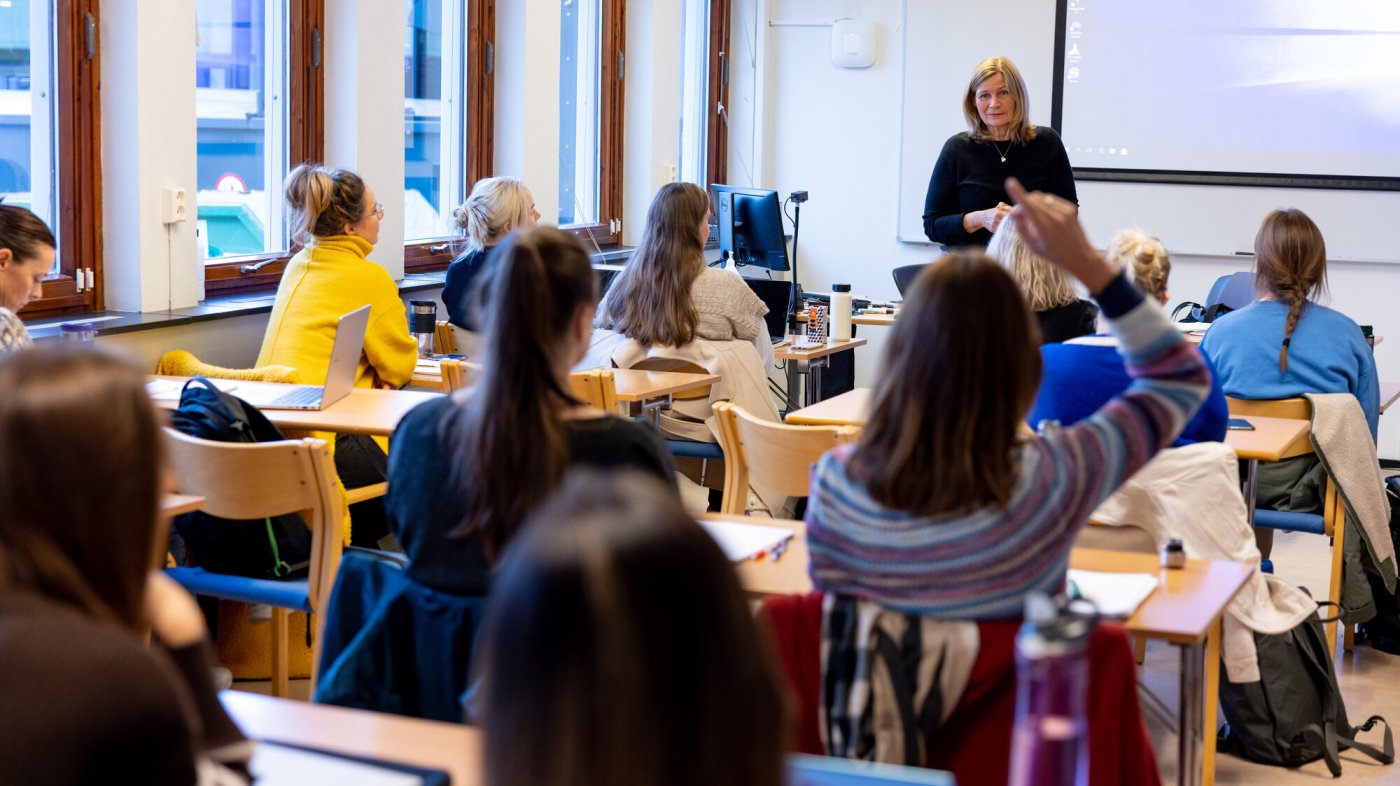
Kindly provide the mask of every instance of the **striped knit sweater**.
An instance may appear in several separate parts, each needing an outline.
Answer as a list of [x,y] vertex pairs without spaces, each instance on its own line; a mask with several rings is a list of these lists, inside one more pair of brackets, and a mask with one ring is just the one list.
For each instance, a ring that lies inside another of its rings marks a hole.
[[1211,389],[1209,372],[1197,350],[1188,344],[1155,304],[1148,303],[1121,274],[1098,299],[1120,340],[1128,371],[1134,380],[1128,389],[1081,423],[1015,446],[1020,471],[1006,509],[985,508],[961,515],[916,516],[883,507],[846,468],[855,446],[841,447],[823,456],[814,467],[806,518],[814,586],[826,592],[871,599],[899,611],[952,619],[992,619],[1018,616],[1029,591],[1053,593],[1062,590],[1073,538],[1096,506],[1179,434]]

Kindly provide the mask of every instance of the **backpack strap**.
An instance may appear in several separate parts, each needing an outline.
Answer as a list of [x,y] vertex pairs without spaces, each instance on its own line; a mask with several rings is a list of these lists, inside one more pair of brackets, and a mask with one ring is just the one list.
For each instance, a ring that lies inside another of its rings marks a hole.
[[[1351,729],[1348,735],[1337,737],[1338,741],[1346,747],[1357,751],[1382,764],[1388,765],[1394,763],[1394,749],[1392,731],[1384,717],[1373,715],[1364,723]],[[1378,721],[1384,728],[1384,734],[1381,749],[1365,743],[1358,742],[1355,738],[1358,732],[1370,731]]]
[[[1174,322],[1205,322],[1204,317],[1205,309],[1201,304],[1189,301],[1185,301],[1181,303],[1172,311],[1170,319]],[[1187,312],[1184,317],[1180,316],[1183,311]]]

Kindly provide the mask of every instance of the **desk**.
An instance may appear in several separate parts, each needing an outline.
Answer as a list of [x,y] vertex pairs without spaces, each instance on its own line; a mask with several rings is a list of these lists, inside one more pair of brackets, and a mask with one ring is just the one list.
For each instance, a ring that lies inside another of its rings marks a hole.
[[796,348],[790,344],[783,344],[774,347],[774,359],[787,361],[788,397],[795,400],[794,392],[798,388],[797,377],[803,372],[802,365],[806,367],[807,380],[804,404],[810,405],[821,400],[820,386],[822,369],[827,365],[829,357],[838,352],[847,351],[867,344],[866,339],[855,338],[843,341],[830,340],[823,345],[807,349]]
[[612,369],[617,400],[621,402],[644,402],[656,399],[665,398],[677,393],[718,383],[720,379],[719,375],[666,371],[650,371],[630,369]]
[[871,403],[872,388],[856,388],[837,396],[788,413],[785,423],[797,425],[846,425],[863,426],[867,422]]
[[452,786],[476,786],[481,783],[482,738],[480,732],[473,727],[271,697],[226,689],[218,696],[234,721],[249,738],[300,745],[338,753],[448,771]]
[[1400,382],[1379,382],[1379,411],[1383,415],[1389,407],[1398,399],[1400,399]]
[[162,496],[160,510],[161,515],[170,518],[204,508],[206,499],[200,496],[168,493]]
[[[1189,559],[1181,570],[1162,569],[1156,555],[1074,548],[1070,556],[1070,567],[1095,571],[1157,574],[1159,586],[1123,624],[1130,634],[1169,642],[1181,650],[1178,781],[1186,783],[1214,781],[1215,728],[1213,711],[1218,701],[1219,656],[1221,621],[1224,610],[1254,571],[1251,565],[1229,561]],[[709,518],[791,528],[795,535],[778,561],[750,560],[735,565],[742,585],[750,596],[812,592],[804,524],[799,521],[756,519],[728,516],[705,515]]]
[[1246,472],[1243,489],[1249,525],[1253,529],[1257,494],[1257,474],[1259,461],[1275,462],[1283,459],[1313,453],[1313,448],[1309,438],[1310,424],[1307,420],[1286,419],[1256,416],[1243,417],[1255,427],[1254,431],[1229,429],[1223,442],[1235,451],[1239,459],[1246,462]]
[[851,321],[855,325],[866,325],[873,326],[892,327],[895,323],[898,313],[878,314],[854,314]]
[[[417,406],[438,397],[440,393],[400,390],[387,390],[356,388],[347,396],[321,411],[265,409],[260,410],[279,429],[305,430],[377,436],[388,436],[407,413]],[[231,392],[237,397],[240,390],[269,387],[287,387],[278,383],[271,383],[238,381]],[[178,409],[178,400],[159,399],[154,402],[161,408],[171,410]],[[184,382],[182,377],[165,377]]]

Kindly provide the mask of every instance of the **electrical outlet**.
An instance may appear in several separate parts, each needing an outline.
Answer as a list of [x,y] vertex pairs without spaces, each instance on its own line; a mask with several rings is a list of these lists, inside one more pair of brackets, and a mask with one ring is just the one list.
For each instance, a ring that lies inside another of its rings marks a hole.
[[184,222],[187,218],[187,206],[186,189],[177,187],[166,187],[161,189],[160,212],[162,223],[169,224]]
[[678,167],[674,164],[665,164],[663,168],[665,180],[668,183],[673,183],[678,182]]

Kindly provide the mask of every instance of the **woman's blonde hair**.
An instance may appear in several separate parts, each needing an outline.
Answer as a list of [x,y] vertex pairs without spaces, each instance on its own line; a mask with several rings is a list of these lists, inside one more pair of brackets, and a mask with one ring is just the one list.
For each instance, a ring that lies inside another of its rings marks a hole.
[[1035,126],[1028,121],[1030,113],[1028,92],[1023,78],[1019,70],[1012,61],[1005,57],[997,56],[982,60],[975,69],[964,97],[963,106],[964,115],[972,137],[978,140],[990,139],[987,126],[982,120],[977,110],[976,93],[979,86],[988,79],[997,75],[1002,76],[1015,103],[1011,125],[1010,139],[1023,145],[1035,137]]
[[645,346],[686,346],[694,339],[700,316],[691,297],[692,285],[705,268],[704,241],[699,235],[699,223],[708,216],[710,208],[706,191],[691,183],[668,183],[659,190],[650,205],[642,237],[634,253],[610,287],[599,309],[595,325],[617,331]]
[[1258,291],[1268,293],[1289,307],[1279,358],[1280,371],[1288,372],[1288,351],[1292,336],[1308,299],[1316,297],[1326,291],[1326,251],[1323,236],[1316,224],[1302,211],[1294,209],[1272,211],[1264,220],[1256,236],[1254,247],[1256,270],[1255,284]]
[[1012,276],[1020,288],[1032,311],[1038,313],[1074,303],[1078,296],[1068,276],[1060,269],[1032,251],[1011,220],[1003,220],[987,247],[987,254],[1002,265]]
[[466,237],[467,250],[475,251],[497,243],[512,230],[526,227],[530,222],[532,206],[524,184],[515,177],[499,176],[477,181],[466,201],[453,212],[454,226]]
[[1165,300],[1171,267],[1170,257],[1160,241],[1138,230],[1124,230],[1114,235],[1106,251],[1106,260],[1127,272],[1146,295],[1160,302]]
[[292,170],[287,177],[284,189],[285,200],[291,211],[293,241],[306,245],[318,237],[327,237],[345,234],[346,225],[356,223],[366,216],[368,207],[365,203],[365,183],[355,172],[342,169],[329,169],[320,164],[305,163]]

